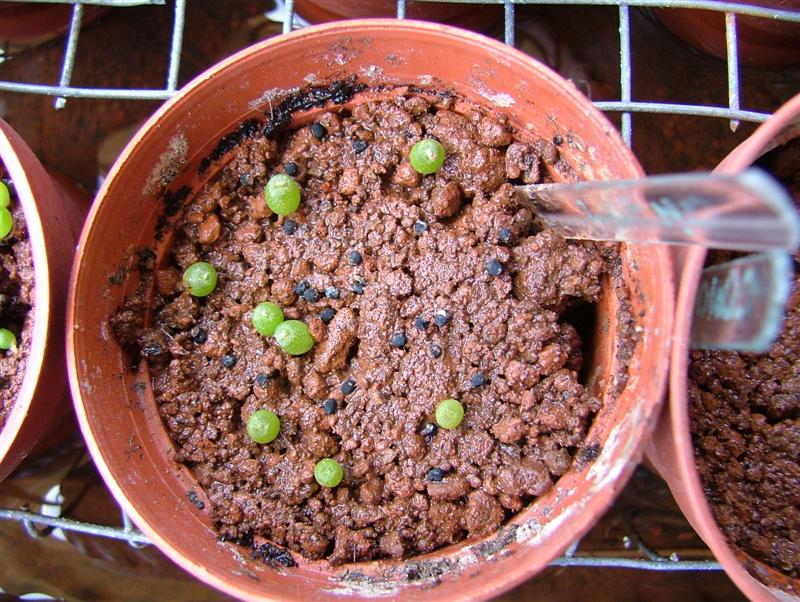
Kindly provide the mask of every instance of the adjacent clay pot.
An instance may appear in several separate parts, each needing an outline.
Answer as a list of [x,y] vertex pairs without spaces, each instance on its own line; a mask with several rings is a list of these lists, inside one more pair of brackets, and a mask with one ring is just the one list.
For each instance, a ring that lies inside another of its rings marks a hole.
[[[701,479],[695,463],[688,408],[688,368],[689,340],[696,293],[706,254],[705,248],[695,247],[687,253],[682,272],[676,306],[675,332],[670,366],[669,405],[665,408],[647,453],[648,459],[666,481],[681,509],[697,532],[712,551],[734,583],[751,599],[783,601],[800,599],[800,583],[792,580],[729,544],[717,525],[705,496]],[[747,168],[763,154],[800,135],[800,94],[788,102],[719,164],[715,171],[733,173]],[[794,587],[794,595],[785,593]]]
[[[634,178],[643,171],[610,123],[570,83],[522,53],[482,36],[440,25],[412,21],[364,20],[313,27],[265,41],[232,57],[198,77],[158,111],[128,145],[105,181],[85,227],[72,277],[68,329],[70,380],[80,424],[95,462],[114,495],[136,523],[175,562],[209,584],[237,597],[261,600],[308,600],[363,599],[380,596],[417,600],[486,599],[536,574],[587,530],[609,506],[637,464],[660,409],[666,375],[673,297],[671,264],[666,250],[653,246],[629,246],[622,249],[622,272],[631,289],[631,313],[638,338],[630,358],[622,356],[617,338],[619,301],[608,282],[600,306],[588,386],[607,401],[587,435],[598,455],[587,464],[578,462],[549,492],[489,538],[468,541],[404,562],[387,561],[332,567],[328,563],[299,560],[296,568],[275,570],[249,558],[247,551],[217,540],[206,503],[201,509],[187,498],[188,491],[201,491],[190,470],[172,460],[172,447],[144,375],[132,373],[106,323],[137,280],[135,268],[123,286],[109,285],[109,280],[140,246],[153,247],[155,225],[164,207],[158,194],[159,186],[191,185],[200,161],[245,118],[269,117],[285,95],[312,82],[325,82],[353,75],[373,89],[353,99],[354,103],[402,84],[451,91],[466,99],[505,113],[522,138],[562,136],[561,155],[583,179]],[[610,399],[613,382],[630,367],[630,377],[615,400]],[[308,110],[294,119],[310,119]]]
[[0,481],[8,476],[39,443],[45,444],[63,438],[64,430],[71,428],[64,348],[64,331],[68,278],[77,238],[88,203],[84,195],[70,185],[51,178],[27,145],[5,121],[0,120],[0,159],[7,169],[23,209],[32,251],[34,272],[34,297],[32,342],[23,383],[0,434]]
[[[800,64],[800,24],[766,18],[762,18],[739,15],[737,19],[737,35],[739,50],[739,60],[742,64],[749,65],[780,67]],[[653,14],[672,32],[695,47],[721,59],[725,59],[727,54],[724,12],[689,9],[668,9],[652,10]],[[795,11],[800,10],[800,0],[749,0],[746,4],[771,8],[776,10]]]
[[[20,43],[46,39],[50,36],[65,32],[69,29],[72,12],[72,4],[47,4],[28,2],[4,2],[0,7],[0,43]],[[106,12],[109,9],[99,6],[86,6],[82,20],[84,25]]]
[[[391,18],[397,15],[397,0],[297,0],[295,4],[296,12],[310,23],[322,23],[345,19],[368,18]],[[482,6],[473,4],[408,2],[406,8],[406,16],[410,19],[418,19],[456,25],[482,31],[487,30],[493,22],[502,16],[501,6]]]

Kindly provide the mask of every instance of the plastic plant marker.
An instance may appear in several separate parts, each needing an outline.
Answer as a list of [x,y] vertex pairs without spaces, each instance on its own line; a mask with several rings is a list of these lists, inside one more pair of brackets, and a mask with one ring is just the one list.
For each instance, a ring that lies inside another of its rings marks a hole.
[[694,348],[730,350],[758,353],[766,351],[780,331],[786,305],[791,289],[792,257],[784,252],[751,255],[709,267],[703,270],[695,300],[690,344]]
[[682,245],[700,245],[711,248],[764,252],[707,268],[703,273],[696,299],[691,344],[697,348],[761,352],[766,350],[780,331],[792,273],[792,259],[786,252],[795,250],[800,242],[800,219],[788,194],[774,178],[761,170],[752,168],[737,174],[696,173],[649,177],[633,180],[605,181],[574,184],[548,184],[517,187],[518,196],[528,201],[542,218],[566,237],[574,239]]
[[568,238],[575,239],[683,245],[700,245],[710,248],[758,252],[779,250],[792,251],[800,245],[800,220],[786,191],[772,176],[756,167],[737,174],[695,173],[645,177],[640,179],[590,182],[574,184],[546,184],[515,187],[519,197],[527,201],[542,218]]

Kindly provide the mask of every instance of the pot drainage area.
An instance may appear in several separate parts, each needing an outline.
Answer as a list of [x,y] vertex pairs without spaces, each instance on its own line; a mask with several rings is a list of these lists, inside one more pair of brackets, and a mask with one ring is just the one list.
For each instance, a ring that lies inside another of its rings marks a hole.
[[[536,57],[569,79],[612,120],[649,174],[711,169],[800,88],[800,67],[755,67],[745,64],[746,41],[740,26],[743,19],[758,17],[800,27],[800,13],[735,3],[677,0],[577,0],[516,2],[473,3],[474,10],[486,10],[486,16],[470,26]],[[0,1],[0,116],[15,128],[44,163],[92,193],[136,128],[182,85],[203,70],[249,44],[307,25],[301,14],[304,2],[181,0],[93,0],[34,4],[61,10],[48,26],[32,27],[26,36],[12,34],[3,12],[14,3]],[[127,600],[164,597],[174,600],[227,599],[174,566],[120,511],[89,458],[74,426],[66,442],[27,462],[0,486],[0,596],[34,595],[79,600],[102,599]],[[506,601],[548,598],[609,600],[744,599],[683,517],[663,481],[641,466],[610,511],[543,574],[498,598]],[[664,7],[713,10],[723,24],[715,57],[696,50],[665,26],[658,13]],[[419,8],[441,2],[397,0],[386,16],[408,18]]]

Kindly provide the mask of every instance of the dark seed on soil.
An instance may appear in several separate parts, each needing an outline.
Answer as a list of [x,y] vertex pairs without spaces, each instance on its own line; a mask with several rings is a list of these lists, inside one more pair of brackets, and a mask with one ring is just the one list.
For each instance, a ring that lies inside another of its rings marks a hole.
[[317,122],[313,122],[310,127],[311,132],[314,137],[321,140],[328,134],[327,129],[321,124]]
[[428,481],[435,482],[440,482],[444,479],[445,474],[443,470],[439,468],[433,468],[428,471],[427,476]]
[[448,310],[437,310],[434,315],[434,321],[437,326],[442,327],[446,325],[451,321],[452,317],[452,313]]
[[503,271],[503,266],[498,260],[493,260],[487,263],[486,269],[488,273],[492,276],[499,276]]
[[309,303],[313,303],[319,300],[320,296],[318,291],[312,287],[308,287],[302,294],[303,298]]
[[358,154],[362,152],[367,149],[368,145],[369,144],[365,141],[361,140],[357,140],[353,142],[353,149],[356,154]]
[[352,393],[356,388],[356,382],[352,378],[346,380],[340,387],[341,392],[345,395]]
[[404,333],[400,332],[396,332],[391,336],[390,341],[391,346],[396,348],[400,348],[404,347],[407,343],[407,337]]
[[287,235],[291,235],[295,233],[297,229],[297,223],[290,219],[284,221],[282,228]]
[[237,362],[237,357],[232,354],[227,354],[223,356],[222,361],[223,366],[227,368],[232,368]]
[[485,384],[486,384],[487,380],[484,374],[479,372],[472,375],[470,380],[470,384],[472,388],[477,388]]
[[295,286],[293,290],[294,293],[298,295],[303,295],[305,291],[309,288],[309,283],[305,281],[299,281]]
[[293,177],[297,175],[299,171],[298,165],[294,161],[289,161],[284,165],[284,169],[286,174]]
[[442,350],[441,346],[435,343],[432,343],[429,347],[429,354],[434,358],[439,358],[442,354]]
[[430,422],[425,424],[420,432],[420,435],[427,438],[434,436],[438,431],[438,426],[434,423]]
[[326,415],[331,415],[336,411],[337,407],[337,402],[334,398],[329,398],[323,402],[323,410]]
[[321,320],[324,324],[329,324],[333,318],[336,314],[336,310],[332,308],[328,307],[329,308],[325,308],[319,312],[319,316]]

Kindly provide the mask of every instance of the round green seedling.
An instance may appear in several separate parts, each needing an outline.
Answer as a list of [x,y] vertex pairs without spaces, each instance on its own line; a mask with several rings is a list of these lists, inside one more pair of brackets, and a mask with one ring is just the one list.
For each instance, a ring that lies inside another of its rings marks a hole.
[[280,173],[271,177],[267,183],[264,189],[265,198],[268,206],[275,214],[282,216],[286,216],[295,212],[299,208],[301,197],[301,191],[299,186],[295,180],[286,174]]
[[268,336],[274,336],[277,327],[284,321],[284,315],[280,306],[271,302],[262,302],[255,307],[252,314],[252,322],[254,327],[261,335]]
[[440,142],[434,139],[423,139],[412,146],[409,156],[409,159],[412,166],[417,172],[426,175],[434,173],[440,169],[444,161],[446,153],[444,148]]
[[17,340],[15,334],[11,331],[5,328],[0,328],[0,350],[8,350],[17,347]]
[[8,208],[0,208],[0,239],[7,237],[11,232],[13,228],[13,218]]
[[280,431],[280,421],[277,415],[272,411],[265,409],[260,409],[253,413],[248,420],[247,425],[247,432],[249,437],[257,443],[262,444],[270,443],[276,439]]
[[440,401],[435,410],[435,418],[438,425],[442,428],[450,430],[457,428],[463,420],[464,414],[464,409],[462,404],[456,399],[449,398]]
[[211,263],[201,261],[190,265],[183,274],[183,282],[191,295],[197,297],[205,297],[211,294],[215,290],[217,283],[217,271]]
[[331,458],[325,458],[317,463],[314,470],[314,476],[316,481],[322,486],[328,488],[333,488],[340,484],[344,475],[341,465],[335,460]]
[[315,342],[306,324],[298,320],[289,320],[283,322],[277,326],[274,335],[276,341],[281,348],[288,354],[297,356],[307,353],[313,346]]
[[10,192],[8,186],[4,182],[0,181],[0,208],[7,208],[10,204]]

